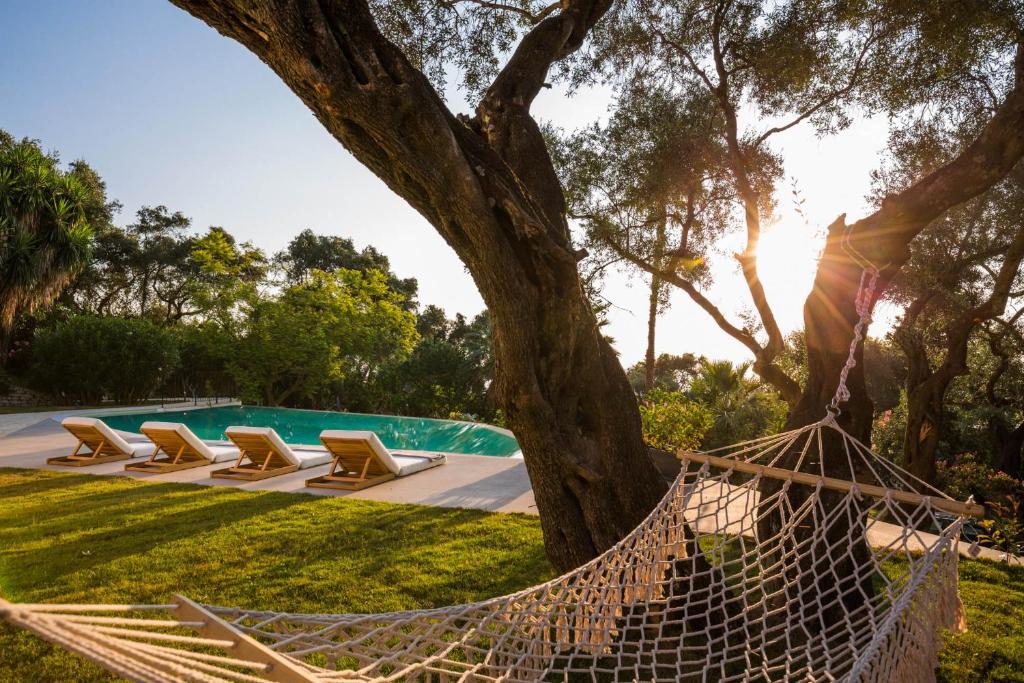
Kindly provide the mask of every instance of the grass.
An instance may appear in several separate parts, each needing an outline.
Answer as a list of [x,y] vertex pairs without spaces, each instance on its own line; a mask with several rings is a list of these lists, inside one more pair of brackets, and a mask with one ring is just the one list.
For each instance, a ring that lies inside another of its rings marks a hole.
[[[311,612],[362,612],[439,606],[499,595],[552,577],[552,571],[544,557],[538,519],[530,517],[218,487],[146,482],[127,478],[0,468],[0,594],[11,600],[37,602],[161,602],[177,591],[203,602]],[[1024,681],[1024,569],[966,560],[961,566],[961,591],[968,609],[969,633],[950,636],[943,653],[942,682]],[[99,668],[19,630],[0,625],[0,683],[115,680]]]

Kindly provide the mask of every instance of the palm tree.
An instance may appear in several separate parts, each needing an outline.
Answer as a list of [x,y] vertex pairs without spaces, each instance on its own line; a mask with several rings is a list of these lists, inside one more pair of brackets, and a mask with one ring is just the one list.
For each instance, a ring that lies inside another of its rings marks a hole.
[[0,367],[6,364],[15,324],[19,316],[51,303],[88,262],[91,251],[92,231],[86,216],[86,207],[92,198],[89,190],[73,172],[65,173],[59,169],[57,159],[43,153],[36,142],[27,139],[16,143],[7,134],[0,136]]
[[748,376],[750,363],[733,364],[727,360],[715,361],[701,359],[699,367],[688,387],[688,393],[691,398],[704,404],[711,410],[715,420],[713,427],[705,435],[702,448],[711,449],[759,436],[774,428],[780,427],[785,415],[785,405],[757,378]]

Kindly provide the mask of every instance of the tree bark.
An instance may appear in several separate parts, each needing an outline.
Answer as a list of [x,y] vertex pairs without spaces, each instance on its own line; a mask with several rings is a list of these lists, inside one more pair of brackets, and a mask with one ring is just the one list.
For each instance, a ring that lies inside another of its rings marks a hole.
[[645,356],[645,390],[649,392],[654,388],[656,380],[656,352],[655,348],[658,305],[661,282],[657,275],[651,275],[651,281],[647,330],[647,344]]
[[[655,274],[651,274],[651,281],[649,301],[647,346],[645,356],[645,390],[649,392],[655,387],[656,377],[656,329],[662,283],[661,278]],[[663,258],[666,238],[666,220],[663,216],[657,225],[656,240],[654,252],[654,263],[660,264]]]
[[[863,269],[843,243],[848,233],[850,247],[880,271],[880,278],[872,300],[873,304],[909,257],[909,244],[927,225],[953,207],[983,193],[1005,177],[1024,155],[1024,46],[1018,45],[1015,61],[1015,85],[978,137],[952,161],[902,191],[885,199],[878,210],[847,228],[844,214],[831,224],[813,286],[804,306],[808,375],[799,400],[788,416],[786,429],[794,429],[820,421],[835,393],[840,375],[848,357],[858,317],[855,303]],[[826,538],[814,544],[834,568],[834,573],[816,583],[806,578],[814,572],[801,571],[802,594],[833,595],[837,587],[833,576],[850,577],[871,551],[863,542],[850,547],[843,524],[834,524]],[[847,381],[851,396],[836,419],[839,426],[864,444],[870,443],[873,407],[865,387],[862,344],[855,350],[855,362]],[[835,623],[875,593],[869,579],[839,587],[842,606],[825,610],[820,616],[827,624]],[[825,475],[844,479],[851,476],[839,435],[827,428],[823,433],[822,456]],[[784,521],[777,511],[766,509],[759,514],[758,533],[762,540],[780,534]],[[763,500],[780,491],[781,483],[765,478],[759,490]],[[799,505],[811,492],[804,487],[792,487],[788,495],[793,506]],[[792,451],[780,460],[780,467],[794,467],[798,454]],[[826,510],[834,504],[838,496],[825,491],[822,497]],[[811,530],[797,530],[795,543]]]
[[559,13],[545,18],[526,35],[469,120],[454,117],[420,71],[378,29],[364,0],[173,0],[176,4],[247,47],[269,65],[314,113],[331,134],[435,227],[467,266],[486,303],[492,319],[497,388],[503,410],[522,447],[541,518],[547,556],[560,571],[576,566],[611,546],[643,519],[667,488],[646,454],[634,394],[615,354],[601,334],[581,284],[565,218],[564,198],[540,131],[528,110],[552,63],[574,52],[609,5],[607,0],[567,0]]
[[931,369],[924,340],[912,330],[923,305],[915,310],[913,305],[928,298],[919,299],[908,309],[907,317],[897,336],[908,360],[908,413],[904,441],[904,456],[906,468],[919,479],[934,485],[936,478],[936,452],[945,424],[945,398],[949,387],[956,378],[968,372],[967,360],[969,343],[973,333],[980,325],[1003,314],[1013,285],[1024,257],[1024,225],[1022,225],[1008,246],[988,297],[982,302],[961,312],[950,320],[945,329],[946,347],[942,362],[935,370]]

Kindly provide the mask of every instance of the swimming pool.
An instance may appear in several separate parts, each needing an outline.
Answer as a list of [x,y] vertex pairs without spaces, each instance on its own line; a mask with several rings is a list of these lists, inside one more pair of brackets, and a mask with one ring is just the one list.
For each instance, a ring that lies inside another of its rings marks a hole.
[[114,429],[138,433],[140,425],[148,420],[185,423],[197,436],[205,440],[225,440],[224,430],[230,426],[249,426],[272,427],[290,444],[319,444],[319,433],[326,429],[374,431],[386,447],[395,450],[414,450],[507,457],[520,451],[516,439],[506,432],[487,425],[436,419],[235,405],[188,410],[96,415]]

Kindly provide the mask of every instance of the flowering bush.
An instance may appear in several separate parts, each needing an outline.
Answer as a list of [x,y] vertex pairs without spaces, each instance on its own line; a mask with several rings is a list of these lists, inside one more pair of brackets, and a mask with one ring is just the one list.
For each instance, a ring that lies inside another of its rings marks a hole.
[[955,499],[964,500],[971,496],[981,503],[996,503],[1005,504],[1007,497],[1024,499],[1024,482],[1015,479],[1004,472],[995,470],[981,461],[973,453],[964,453],[957,456],[952,463],[940,461],[937,465],[937,479],[940,488]]
[[1020,555],[1024,549],[1024,483],[1001,471],[995,470],[978,460],[974,454],[965,453],[956,457],[953,463],[938,462],[938,483],[945,492],[957,499],[964,500],[971,496],[978,502],[986,504],[987,510],[986,518],[978,523],[982,530],[977,536],[980,544],[1006,553]]
[[639,405],[644,435],[648,444],[657,448],[672,451],[680,448],[690,450],[698,448],[704,436],[714,424],[714,419],[710,411],[705,405],[687,398],[683,393],[654,388]]

